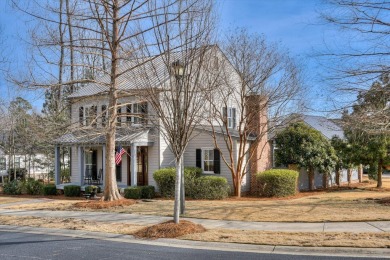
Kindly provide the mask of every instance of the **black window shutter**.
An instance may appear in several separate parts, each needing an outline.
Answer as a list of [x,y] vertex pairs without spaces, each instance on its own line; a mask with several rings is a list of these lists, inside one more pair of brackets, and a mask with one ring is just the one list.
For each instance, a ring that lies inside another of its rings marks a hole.
[[233,129],[236,129],[236,108],[233,108],[232,111],[233,116],[232,114],[233,125]]
[[202,160],[201,162],[202,158],[201,160],[202,156],[202,150],[200,149],[196,149],[196,167],[201,168],[202,168]]
[[227,107],[223,107],[223,124],[226,125],[227,123]]
[[220,174],[220,151],[218,149],[214,149],[214,173],[216,174]]

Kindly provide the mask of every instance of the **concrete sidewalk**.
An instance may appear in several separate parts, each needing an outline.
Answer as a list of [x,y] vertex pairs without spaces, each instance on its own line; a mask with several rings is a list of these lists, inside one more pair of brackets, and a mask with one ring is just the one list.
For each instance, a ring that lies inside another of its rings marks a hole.
[[367,257],[381,259],[390,258],[390,249],[386,248],[360,248],[338,247],[312,247],[290,246],[255,245],[249,244],[228,243],[218,242],[206,242],[185,240],[171,239],[142,240],[136,239],[130,235],[122,235],[99,232],[93,232],[78,230],[69,230],[50,228],[39,228],[20,226],[16,226],[0,225],[0,232],[12,232],[29,233],[51,235],[65,236],[79,238],[106,240],[125,243],[134,243],[148,245],[183,248],[199,249],[206,250],[218,250],[222,251],[259,253],[274,254],[285,254],[298,256],[301,255],[322,256],[343,257]]
[[[356,222],[333,222],[313,223],[295,222],[291,223],[283,222],[255,222],[235,221],[217,220],[190,218],[181,218],[195,223],[202,224],[205,228],[210,229],[220,228],[221,229],[232,229],[249,230],[270,231],[293,232],[374,232],[390,232],[390,221]],[[148,215],[129,214],[119,213],[93,212],[71,211],[26,210],[13,210],[0,208],[0,215],[25,216],[43,217],[66,218],[72,218],[111,223],[124,223],[142,225],[152,225],[173,219],[171,217],[167,217]]]

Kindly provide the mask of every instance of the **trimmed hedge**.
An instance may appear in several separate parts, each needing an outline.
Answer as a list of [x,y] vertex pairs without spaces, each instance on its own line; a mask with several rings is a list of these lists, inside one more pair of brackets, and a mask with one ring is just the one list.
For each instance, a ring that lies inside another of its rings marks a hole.
[[64,195],[68,197],[76,197],[80,196],[81,191],[81,187],[77,185],[66,185],[68,186],[64,186]]
[[153,199],[155,196],[155,187],[153,186],[140,186],[141,188],[141,198],[144,199]]
[[43,190],[44,184],[40,182],[39,181],[32,178],[28,178],[25,182],[24,184],[24,188],[27,194],[32,195],[38,195],[42,194]]
[[[228,197],[229,187],[226,178],[217,176],[201,176],[202,173],[202,169],[194,167],[187,167],[184,169],[184,173],[185,193],[186,197],[197,199],[222,199]],[[170,198],[174,197],[175,187],[175,182],[176,170],[174,167],[159,169],[158,171],[154,172],[153,176],[159,188],[162,197]]]
[[154,186],[138,186],[134,187],[129,187],[124,189],[124,197],[128,199],[150,199],[154,198],[155,194],[155,190]]
[[43,195],[47,196],[48,195],[57,195],[57,192],[56,185],[50,184],[46,185],[43,188]]
[[162,197],[170,198],[174,197],[175,185],[175,174],[176,176],[175,168],[171,167],[170,168],[166,168],[160,169],[156,171],[153,173],[153,177],[156,182]]
[[229,192],[230,188],[229,186],[226,178],[218,176],[202,176],[197,179],[196,182],[195,190],[193,194],[192,198],[197,199],[223,199],[227,197],[228,197]]
[[259,184],[260,190],[260,196],[271,197],[282,197],[294,195],[297,193],[297,185],[299,173],[297,171],[284,169],[272,169],[257,174],[257,180]]
[[141,199],[142,190],[141,192],[141,186],[137,186],[135,187],[129,187],[124,189],[124,197],[127,199]]

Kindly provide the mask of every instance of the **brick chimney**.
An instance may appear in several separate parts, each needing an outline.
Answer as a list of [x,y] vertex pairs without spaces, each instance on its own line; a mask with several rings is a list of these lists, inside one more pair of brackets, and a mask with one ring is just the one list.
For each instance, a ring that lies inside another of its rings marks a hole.
[[256,174],[267,169],[271,168],[271,162],[270,160],[271,156],[270,152],[271,152],[270,146],[268,140],[268,123],[266,97],[262,95],[255,94],[251,94],[246,97],[247,123],[248,129],[250,133],[256,136],[261,136],[261,138],[255,141],[252,141],[250,149],[254,149],[253,155],[249,164],[250,166],[250,193],[254,195],[258,193],[258,187],[256,178]]

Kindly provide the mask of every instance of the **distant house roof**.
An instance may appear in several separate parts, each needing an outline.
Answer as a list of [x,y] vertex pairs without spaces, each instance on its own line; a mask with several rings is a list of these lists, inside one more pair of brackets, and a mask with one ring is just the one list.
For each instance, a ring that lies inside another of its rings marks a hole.
[[[174,52],[169,55],[169,60],[167,60],[167,56],[165,55],[154,56],[141,59],[137,59],[129,60],[120,65],[118,69],[120,75],[117,79],[118,83],[118,90],[127,91],[131,90],[142,89],[142,85],[148,84],[148,86],[158,87],[165,83],[170,78],[170,67],[173,61],[186,59],[185,55],[180,52]],[[110,75],[107,74],[97,79],[98,83],[89,83],[67,97],[74,98],[84,97],[107,93],[109,91]],[[200,53],[206,49],[211,49],[214,45],[198,48],[195,54],[190,57],[197,57]]]
[[325,138],[330,139],[335,136],[339,137],[341,139],[345,138],[344,132],[341,126],[341,119],[329,119],[325,117],[321,116],[306,115],[300,114],[292,114],[282,119],[282,123],[278,124],[275,128],[269,135],[269,139],[274,139],[276,133],[284,129],[291,123],[298,122],[302,122],[316,130],[320,132]]
[[300,115],[300,118],[302,118],[302,121],[313,128],[322,133],[326,138],[330,139],[335,136],[340,137],[338,138],[345,139],[344,132],[341,126],[335,123],[335,120],[324,118],[326,117],[320,116],[304,115]]

